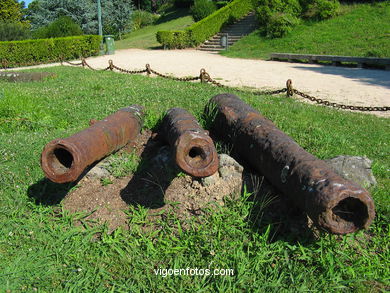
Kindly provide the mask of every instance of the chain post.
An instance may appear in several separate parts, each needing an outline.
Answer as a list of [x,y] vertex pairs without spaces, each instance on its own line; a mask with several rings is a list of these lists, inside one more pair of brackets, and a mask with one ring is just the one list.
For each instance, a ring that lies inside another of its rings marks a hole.
[[112,71],[113,71],[114,67],[113,60],[110,59],[109,62],[109,70]]
[[84,69],[86,65],[86,61],[85,58],[81,57],[81,64],[83,67]]
[[150,64],[146,64],[146,71],[148,78],[151,74],[151,71]]
[[207,82],[206,76],[206,72],[204,68],[203,67],[200,71],[200,79],[201,83],[203,83]]
[[287,97],[292,97],[294,93],[294,92],[292,84],[292,80],[290,79],[288,79],[286,83],[287,92],[286,90]]

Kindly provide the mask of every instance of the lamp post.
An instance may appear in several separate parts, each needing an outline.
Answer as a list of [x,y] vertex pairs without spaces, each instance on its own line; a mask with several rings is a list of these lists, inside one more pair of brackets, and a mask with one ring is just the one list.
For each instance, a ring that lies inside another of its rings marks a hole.
[[101,4],[101,0],[97,0],[98,19],[98,26],[99,34],[102,38],[102,40],[100,46],[100,55],[104,55],[103,38],[102,20],[102,13]]

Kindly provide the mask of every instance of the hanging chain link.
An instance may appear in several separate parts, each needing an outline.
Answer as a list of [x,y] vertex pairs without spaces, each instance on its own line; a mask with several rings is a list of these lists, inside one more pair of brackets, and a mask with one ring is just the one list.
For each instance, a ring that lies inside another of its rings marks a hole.
[[365,106],[360,106],[346,105],[333,102],[329,102],[329,101],[314,97],[294,89],[293,92],[298,95],[313,102],[323,105],[336,108],[353,110],[354,111],[389,111],[390,107],[384,106],[379,107]]
[[[288,97],[293,97],[295,94],[318,104],[331,107],[356,111],[390,111],[390,106],[385,106],[376,107],[368,106],[360,106],[346,105],[332,102],[311,96],[293,88],[291,79],[288,79],[286,83],[286,87],[278,90],[252,91],[243,90],[243,89],[234,88],[224,85],[211,77],[203,67],[200,71],[200,75],[195,77],[188,77],[180,78],[160,73],[152,69],[149,64],[146,64],[146,68],[143,70],[133,70],[133,71],[121,68],[113,64],[113,60],[109,60],[109,66],[101,70],[103,71],[112,70],[117,70],[124,73],[131,74],[138,74],[147,73],[148,77],[151,73],[163,78],[186,82],[191,81],[201,80],[202,83],[210,83],[221,88],[232,89],[239,92],[248,93],[248,92],[254,95],[274,95],[284,93],[286,93]],[[87,67],[92,70],[98,70],[91,67],[83,57],[80,63],[74,63],[67,61],[63,61],[66,63],[73,66],[80,66]],[[2,64],[4,68],[4,63],[2,60]]]

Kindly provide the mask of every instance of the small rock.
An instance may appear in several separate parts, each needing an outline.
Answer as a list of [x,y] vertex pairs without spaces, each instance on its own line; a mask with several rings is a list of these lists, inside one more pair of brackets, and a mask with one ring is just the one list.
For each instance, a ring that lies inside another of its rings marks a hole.
[[216,184],[220,177],[219,178],[219,173],[217,172],[212,175],[207,177],[201,178],[201,182],[203,186],[210,186]]
[[242,172],[244,168],[233,158],[226,154],[220,154],[219,156],[218,154],[219,160],[219,168],[222,168],[226,166],[229,167],[234,167],[237,171]]
[[104,168],[100,165],[97,165],[89,171],[86,176],[90,178],[95,178],[97,179],[106,178],[110,176],[110,173]]
[[377,184],[375,177],[373,175],[371,168],[372,161],[366,157],[350,156],[342,155],[331,159],[325,160],[334,170],[344,178],[352,181],[366,188],[373,186]]
[[219,173],[222,178],[223,179],[225,180],[230,178],[237,177],[242,177],[242,170],[241,172],[234,168],[225,166],[219,169]]
[[224,180],[235,177],[242,177],[242,173],[244,169],[238,162],[231,157],[226,154],[223,154],[219,155],[219,173],[222,179]]
[[195,189],[200,189],[201,188],[201,184],[196,180],[194,180],[191,185],[192,188]]

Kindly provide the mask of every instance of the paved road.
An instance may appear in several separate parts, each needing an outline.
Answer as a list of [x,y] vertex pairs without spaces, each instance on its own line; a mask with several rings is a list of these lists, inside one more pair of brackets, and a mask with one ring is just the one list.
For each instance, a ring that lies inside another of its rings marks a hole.
[[[132,70],[137,69],[144,69],[147,62],[155,71],[180,77],[199,75],[200,69],[205,68],[212,78],[216,78],[221,83],[232,86],[251,87],[262,89],[277,89],[285,87],[286,79],[292,79],[294,87],[304,92],[329,101],[360,106],[390,106],[390,71],[315,65],[315,64],[292,63],[258,60],[229,58],[216,54],[191,49],[187,50],[151,50],[128,49],[116,51],[115,55],[94,57],[88,58],[88,62],[92,67],[103,68],[107,67],[109,58],[113,60],[114,64],[120,67]],[[387,112],[376,112],[377,116],[390,117],[389,111]]]

